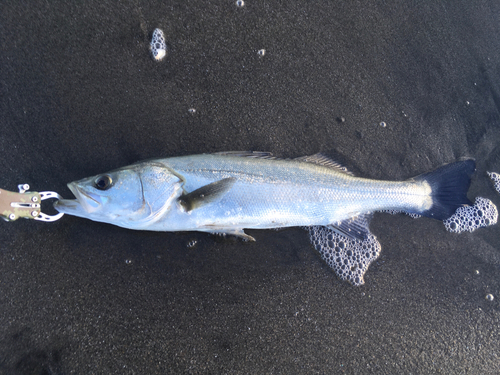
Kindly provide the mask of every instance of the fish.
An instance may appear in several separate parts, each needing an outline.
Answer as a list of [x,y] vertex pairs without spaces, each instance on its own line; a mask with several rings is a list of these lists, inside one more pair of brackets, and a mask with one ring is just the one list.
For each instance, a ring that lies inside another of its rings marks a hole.
[[295,227],[303,227],[309,229],[311,240],[324,259],[340,278],[360,286],[368,266],[380,254],[380,245],[369,229],[369,223],[375,211],[396,211],[443,220],[449,218],[459,207],[471,205],[467,195],[475,165],[474,159],[466,159],[445,165],[433,171],[402,181],[387,181],[357,177],[339,163],[322,153],[293,159],[280,159],[267,152],[231,152],[162,158],[143,161],[102,174],[69,183],[68,187],[77,199],[61,199],[54,204],[55,209],[62,213],[135,230],[164,231],[196,231],[236,236],[248,241],[255,241],[243,230]]

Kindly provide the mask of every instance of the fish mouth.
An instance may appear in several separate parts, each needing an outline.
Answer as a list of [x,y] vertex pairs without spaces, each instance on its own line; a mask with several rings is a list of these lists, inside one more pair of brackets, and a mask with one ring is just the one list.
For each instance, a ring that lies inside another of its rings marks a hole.
[[54,203],[54,208],[58,211],[66,214],[85,217],[99,208],[101,204],[85,190],[78,186],[76,182],[72,182],[67,185],[71,192],[72,192],[76,199],[63,199],[59,200]]

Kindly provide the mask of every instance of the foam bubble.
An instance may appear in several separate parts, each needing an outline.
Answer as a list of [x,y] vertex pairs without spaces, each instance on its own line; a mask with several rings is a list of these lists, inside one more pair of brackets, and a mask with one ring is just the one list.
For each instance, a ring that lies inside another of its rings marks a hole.
[[150,49],[153,57],[156,61],[160,61],[166,56],[166,52],[167,48],[164,34],[162,30],[158,28],[156,28],[153,33],[152,35],[152,39],[150,45]]
[[407,215],[414,219],[420,218],[421,216],[421,215],[414,213],[407,212],[403,211],[395,210],[383,210],[379,212],[381,212],[390,213],[388,214],[394,215],[402,213]]
[[496,190],[496,191],[500,193],[500,174],[495,172],[487,172],[488,175],[493,182],[494,183],[494,187]]
[[465,231],[471,232],[479,228],[496,224],[498,217],[498,211],[496,206],[488,199],[480,197],[477,197],[473,206],[464,206],[457,209],[454,215],[444,221],[443,222],[447,230],[451,232],[458,233]]
[[311,242],[320,253],[323,259],[336,273],[341,280],[347,280],[352,284],[356,286],[364,284],[363,276],[367,270],[369,265],[380,255],[381,247],[375,236],[370,233],[364,241],[347,237],[338,233],[331,228],[322,226],[313,226],[308,228],[310,236]]

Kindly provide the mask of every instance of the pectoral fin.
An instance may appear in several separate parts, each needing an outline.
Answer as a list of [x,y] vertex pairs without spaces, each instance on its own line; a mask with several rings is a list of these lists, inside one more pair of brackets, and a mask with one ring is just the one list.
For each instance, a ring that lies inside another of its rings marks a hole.
[[206,204],[211,203],[218,199],[222,197],[231,189],[234,184],[236,180],[235,178],[226,178],[201,187],[187,194],[183,195],[179,198],[179,202],[185,211],[189,212]]

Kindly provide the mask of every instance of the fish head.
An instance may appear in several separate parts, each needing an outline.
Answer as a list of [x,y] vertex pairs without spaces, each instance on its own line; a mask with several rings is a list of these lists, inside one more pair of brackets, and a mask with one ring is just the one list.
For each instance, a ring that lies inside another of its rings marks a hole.
[[57,211],[67,214],[133,229],[145,229],[150,224],[158,219],[174,205],[174,201],[182,194],[182,179],[171,170],[158,163],[151,163],[145,162],[118,169],[113,171],[69,183],[68,187],[77,199],[63,199],[56,202],[54,206]]

